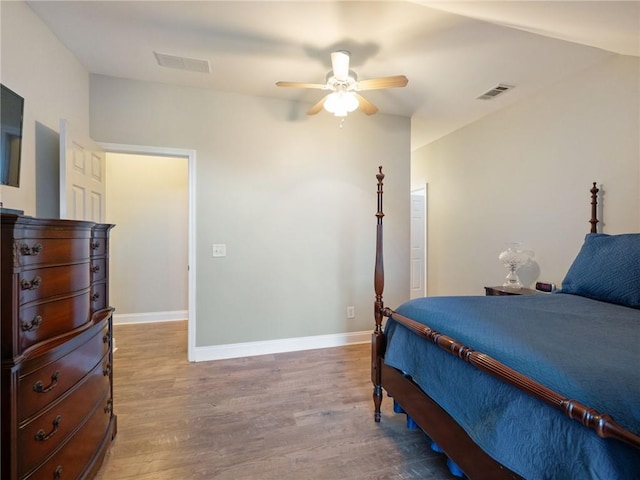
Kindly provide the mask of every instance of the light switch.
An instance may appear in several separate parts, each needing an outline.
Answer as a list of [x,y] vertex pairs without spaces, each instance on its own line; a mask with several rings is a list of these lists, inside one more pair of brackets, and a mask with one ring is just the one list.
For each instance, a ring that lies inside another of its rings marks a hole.
[[225,257],[226,255],[226,244],[213,244],[212,256],[215,257]]

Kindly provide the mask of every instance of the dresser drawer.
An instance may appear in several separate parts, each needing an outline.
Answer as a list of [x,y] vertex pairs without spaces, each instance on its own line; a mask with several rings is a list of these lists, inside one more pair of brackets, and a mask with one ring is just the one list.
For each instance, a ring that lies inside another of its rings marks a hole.
[[107,283],[97,283],[92,285],[91,290],[91,313],[110,306],[107,303]]
[[106,258],[101,258],[99,259],[92,259],[90,263],[91,282],[105,281],[106,275]]
[[54,452],[58,446],[65,442],[68,436],[76,430],[94,410],[99,402],[103,403],[102,399],[110,393],[110,383],[109,376],[104,374],[103,362],[108,362],[108,358],[99,363],[80,384],[39,416],[25,424],[20,426],[18,437],[19,448],[23,453],[19,458],[19,471],[21,476],[35,467],[47,456]]
[[84,292],[76,295],[22,308],[18,317],[19,345],[23,351],[30,346],[83,325],[90,319],[89,311],[90,303],[90,292],[88,287]]
[[77,262],[89,259],[90,253],[90,242],[88,238],[74,238],[70,239],[60,238],[35,238],[31,239],[28,238],[24,239],[15,239],[16,255],[15,260],[18,266],[54,265]]
[[21,305],[32,301],[75,292],[89,287],[90,283],[90,268],[89,263],[81,263],[79,264],[56,267],[40,268],[21,272],[19,276],[18,281],[20,291],[19,296],[19,304]]
[[109,430],[109,424],[111,417],[111,399],[108,393],[102,398],[89,419],[67,444],[27,478],[31,480],[58,480],[77,479],[87,466],[102,444]]
[[90,243],[90,252],[92,256],[104,256],[107,252],[107,239],[104,237],[92,237]]
[[18,417],[21,423],[61,396],[78,382],[100,362],[104,371],[108,375],[111,369],[108,356],[105,359],[111,344],[108,325],[82,345],[61,358],[49,364],[23,376],[19,380],[19,407]]

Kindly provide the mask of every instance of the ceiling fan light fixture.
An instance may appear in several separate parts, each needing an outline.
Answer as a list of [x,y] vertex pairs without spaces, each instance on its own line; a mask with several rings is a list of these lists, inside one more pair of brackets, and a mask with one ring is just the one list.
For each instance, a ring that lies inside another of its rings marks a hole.
[[276,82],[276,86],[283,87],[305,88],[327,90],[331,92],[318,101],[307,111],[307,115],[314,115],[323,109],[338,117],[346,117],[348,113],[352,112],[359,108],[365,115],[371,115],[378,112],[378,108],[358,93],[365,90],[379,90],[388,88],[405,87],[409,80],[403,75],[361,80],[357,80],[357,76],[349,70],[349,52],[342,50],[331,53],[332,72],[327,75],[326,84],[322,84],[282,81]]
[[345,50],[341,50],[331,53],[331,58],[332,64],[333,74],[336,79],[340,81],[346,81],[349,74],[349,65],[350,53]]
[[339,91],[335,91],[327,96],[327,98],[324,103],[324,109],[338,117],[343,117],[357,109],[359,105],[358,100],[353,92]]

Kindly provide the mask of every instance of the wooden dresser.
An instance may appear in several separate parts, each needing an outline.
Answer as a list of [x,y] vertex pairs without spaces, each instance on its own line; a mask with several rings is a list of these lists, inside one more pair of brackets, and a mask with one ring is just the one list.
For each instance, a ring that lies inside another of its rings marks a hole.
[[112,388],[112,313],[108,293],[108,245],[110,225],[68,220],[48,220],[2,213],[1,217],[0,270],[1,308],[0,312],[1,378],[0,408],[1,416],[1,479],[60,480],[93,478],[116,432],[116,417],[113,411]]

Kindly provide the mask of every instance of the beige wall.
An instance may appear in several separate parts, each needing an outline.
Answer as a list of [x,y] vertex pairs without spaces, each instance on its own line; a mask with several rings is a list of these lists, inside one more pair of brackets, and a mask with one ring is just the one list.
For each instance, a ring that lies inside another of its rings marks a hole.
[[116,308],[116,322],[125,318],[152,320],[168,315],[181,313],[187,310],[187,284],[188,262],[187,256],[188,222],[188,162],[187,158],[107,153],[106,162],[107,192],[106,221],[117,225],[111,232],[110,255],[110,301]]
[[[348,117],[342,127],[337,119],[325,113],[309,118],[304,113],[308,105],[269,99],[126,80],[96,75],[91,77],[91,134],[96,140],[109,143],[190,149],[196,150],[195,184],[196,264],[196,345],[209,346],[372,330],[373,276],[375,220],[375,172],[381,163],[388,173],[386,208],[389,217],[386,249],[389,278],[386,299],[396,305],[408,297],[410,119],[380,114],[369,118],[358,111]],[[212,258],[212,244],[227,244],[227,257]],[[346,319],[346,306],[355,305],[356,319]]]
[[[21,179],[21,188],[0,186],[0,199],[6,208],[20,209],[29,215],[36,215],[36,160],[37,148],[49,148],[50,138],[38,138],[37,132],[43,136],[48,129],[59,133],[59,122],[61,118],[67,119],[81,136],[89,135],[89,74],[76,59],[58,40],[25,3],[0,1],[0,81],[25,99],[24,110]],[[54,184],[59,180],[52,179]]]
[[594,181],[602,187],[603,223],[604,233],[640,232],[640,58],[616,55],[598,65],[510,108],[487,117],[414,152],[412,158],[412,184],[429,183],[428,216],[428,295],[483,294],[483,286],[501,284],[506,272],[496,259],[505,242],[518,241],[535,251],[537,266],[524,272],[523,278],[532,284],[537,280],[560,283],[589,229],[590,207],[589,189]]

